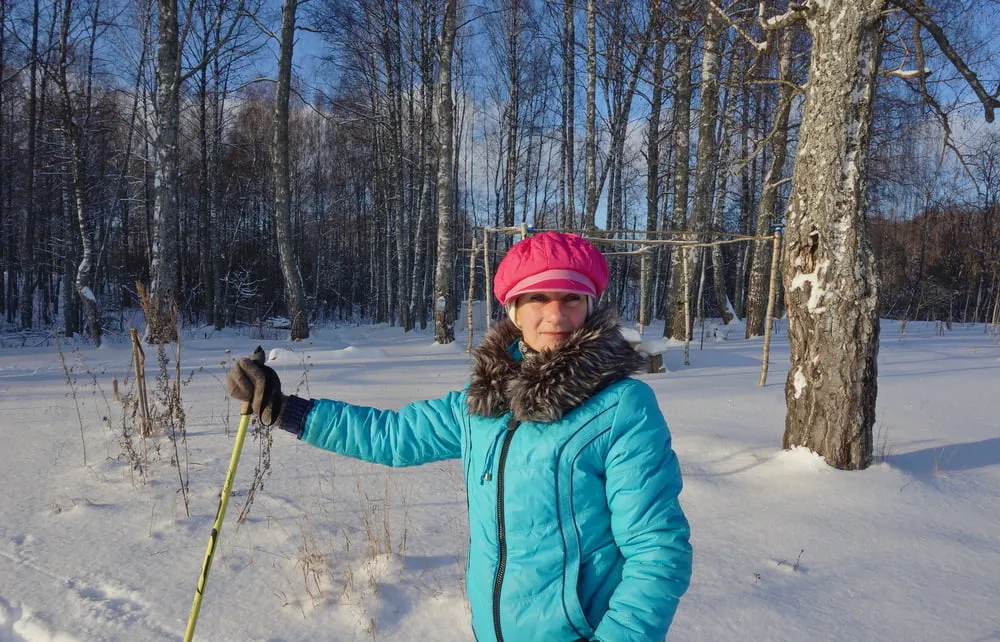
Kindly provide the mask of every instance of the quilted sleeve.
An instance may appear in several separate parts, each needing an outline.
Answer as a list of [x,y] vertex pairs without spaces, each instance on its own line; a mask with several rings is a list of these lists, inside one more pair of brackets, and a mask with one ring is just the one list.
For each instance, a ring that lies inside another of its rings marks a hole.
[[678,500],[682,485],[679,463],[671,447],[671,436],[653,391],[644,383],[635,381],[624,392],[614,421],[613,437],[606,460],[606,490],[614,539],[625,559],[621,582],[612,596],[608,610],[596,629],[594,637],[600,640],[658,642],[663,640],[671,623],[680,598],[688,588],[692,566],[692,549],[689,542],[690,528]]
[[354,405],[339,401],[324,399],[316,400],[305,419],[302,440],[315,446],[357,459],[396,467],[418,465],[434,461],[461,457],[461,431],[464,401],[462,392],[452,392],[439,399],[412,402],[395,411]]

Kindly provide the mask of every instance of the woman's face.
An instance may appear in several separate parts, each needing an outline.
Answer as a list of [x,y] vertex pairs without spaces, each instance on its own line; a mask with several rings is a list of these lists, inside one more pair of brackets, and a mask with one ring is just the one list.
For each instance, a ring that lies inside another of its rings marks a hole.
[[537,351],[551,350],[556,348],[566,341],[571,332],[581,327],[587,316],[587,297],[582,294],[558,292],[536,292],[523,294],[516,300],[516,321],[523,334],[523,338],[529,347]]

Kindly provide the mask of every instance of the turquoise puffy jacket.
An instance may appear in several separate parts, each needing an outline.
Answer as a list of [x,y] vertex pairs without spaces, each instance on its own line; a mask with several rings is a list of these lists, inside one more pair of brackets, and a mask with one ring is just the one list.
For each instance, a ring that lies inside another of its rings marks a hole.
[[301,438],[308,443],[351,457],[392,466],[406,466],[462,457],[468,498],[470,537],[466,580],[474,633],[478,642],[571,642],[581,638],[613,642],[661,642],[690,579],[692,555],[688,524],[678,502],[682,478],[668,430],[653,391],[644,383],[624,376],[638,365],[638,357],[619,335],[613,314],[597,313],[558,350],[524,359],[518,346],[516,328],[507,322],[493,329],[478,350],[471,385],[439,399],[411,403],[394,412],[316,399],[301,425]]

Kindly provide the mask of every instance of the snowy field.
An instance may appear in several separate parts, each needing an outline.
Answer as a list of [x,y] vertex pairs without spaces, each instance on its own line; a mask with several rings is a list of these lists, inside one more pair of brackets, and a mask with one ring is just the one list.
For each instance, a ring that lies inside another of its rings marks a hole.
[[[761,340],[744,341],[742,326],[692,349],[690,366],[684,367],[682,348],[672,345],[666,356],[667,373],[642,376],[658,392],[686,478],[681,500],[692,524],[695,565],[691,589],[681,602],[669,639],[680,641],[844,640],[981,642],[1000,639],[1000,345],[979,325],[936,334],[934,325],[885,322],[880,353],[876,440],[880,463],[863,472],[838,472],[807,451],[781,451],[788,348],[782,331],[776,335],[769,384],[758,388]],[[134,470],[121,444],[122,404],[114,395],[114,376],[122,396],[131,392],[129,344],[112,338],[102,349],[63,343],[71,388],[52,340],[3,338],[0,350],[0,413],[4,423],[0,453],[0,642],[181,640],[233,442],[239,408],[225,396],[223,381],[230,362],[262,343],[287,390],[389,408],[461,387],[470,369],[463,335],[454,346],[434,346],[430,332],[403,333],[396,328],[343,326],[317,329],[309,342],[293,345],[235,332],[184,331],[181,360],[186,449],[161,435],[136,443],[143,471]],[[441,642],[472,640],[462,579],[467,533],[461,467],[457,461],[396,470],[351,461],[301,444],[285,433],[275,433],[270,451],[271,471],[243,523],[236,523],[261,453],[260,439],[247,440],[198,624],[196,639],[213,641],[418,640]],[[157,391],[155,350],[147,348],[150,395]],[[185,513],[181,476],[188,477],[190,518]]]

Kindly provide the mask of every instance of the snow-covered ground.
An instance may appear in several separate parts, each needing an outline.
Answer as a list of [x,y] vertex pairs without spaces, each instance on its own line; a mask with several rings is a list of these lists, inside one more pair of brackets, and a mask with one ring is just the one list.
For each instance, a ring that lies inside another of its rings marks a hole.
[[[876,434],[881,463],[864,472],[838,472],[807,451],[781,451],[788,348],[782,331],[775,338],[769,385],[757,387],[761,340],[742,341],[742,326],[693,348],[688,368],[678,345],[666,352],[667,373],[643,376],[657,392],[686,476],[682,502],[692,523],[695,566],[691,589],[682,601],[669,640],[1000,641],[1000,345],[980,327],[957,327],[939,337],[933,325],[910,323],[903,334],[889,321],[883,323]],[[123,395],[132,391],[129,345],[111,340],[101,349],[62,344],[73,387],[68,384],[54,343],[32,338],[24,347],[0,340],[0,415],[3,419],[0,475],[0,641],[178,640],[182,638],[233,441],[239,408],[225,397],[223,379],[231,360],[263,344],[288,391],[392,408],[414,399],[437,396],[462,385],[470,369],[463,336],[452,346],[433,345],[430,332],[406,334],[388,327],[320,327],[308,342],[259,341],[247,333],[185,331],[181,357],[187,445],[178,451],[182,474],[189,477],[191,517],[187,517],[173,447],[163,435],[145,441],[145,474],[132,469],[121,445],[122,403],[114,397],[114,376]],[[393,470],[340,458],[276,432],[270,452],[271,470],[244,523],[236,523],[260,456],[260,440],[248,438],[200,615],[195,639],[219,641],[386,640],[471,641],[462,579],[467,532],[461,468],[457,461]],[[157,354],[147,347],[150,393],[156,392]]]

